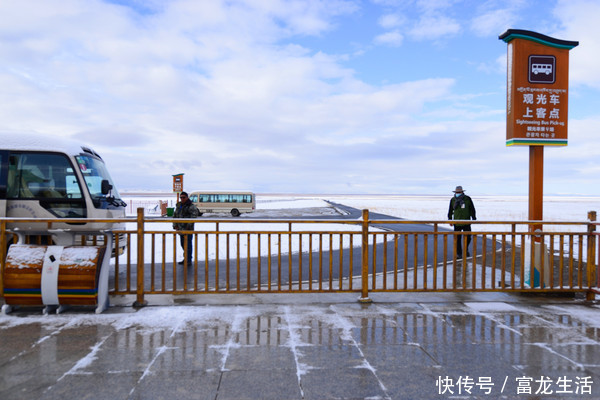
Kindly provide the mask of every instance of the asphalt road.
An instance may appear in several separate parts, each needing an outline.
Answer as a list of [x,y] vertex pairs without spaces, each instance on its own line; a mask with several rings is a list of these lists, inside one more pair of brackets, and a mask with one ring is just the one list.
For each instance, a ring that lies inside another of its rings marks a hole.
[[[295,288],[298,283],[325,288],[339,286],[348,287],[348,276],[361,276],[362,255],[360,237],[357,233],[354,238],[353,247],[340,250],[318,252],[314,247],[312,253],[308,251],[308,244],[304,243],[302,257],[297,253],[248,258],[245,254],[240,254],[240,260],[235,259],[204,262],[204,256],[197,261],[198,272],[196,274],[196,263],[186,266],[166,263],[163,274],[162,265],[154,264],[154,280],[151,273],[152,265],[146,262],[145,275],[145,287],[152,287],[156,290],[173,290],[173,276],[175,276],[176,290],[188,290],[207,287],[212,291],[216,286],[220,290],[243,290],[256,289],[260,281],[261,290],[271,290],[280,286],[285,289]],[[395,267],[399,271],[421,267],[426,263],[431,266],[437,251],[437,262],[441,262],[445,251],[448,261],[453,259],[453,236],[449,236],[445,250],[443,240],[438,239],[437,249],[434,245],[433,235],[396,235],[395,232],[433,232],[433,226],[424,224],[383,224],[374,226],[390,232],[383,242],[370,247],[369,262],[369,274],[394,271]],[[312,220],[325,219],[356,220],[362,217],[362,211],[342,204],[329,202],[332,206],[342,212],[333,215],[303,217],[297,216],[289,219],[308,219]],[[370,220],[402,220],[396,217],[370,212]],[[122,265],[119,272],[119,287],[124,288],[126,284],[126,269]],[[136,279],[132,276],[129,284],[134,288]],[[109,286],[114,288],[114,272]],[[478,240],[478,252],[481,252],[481,240]],[[427,252],[423,251],[427,239]],[[437,228],[442,231],[451,231],[445,228]],[[282,235],[284,241],[288,235]],[[328,241],[328,235],[322,239]],[[335,235],[333,240],[340,240]],[[394,242],[394,235],[399,238]]]

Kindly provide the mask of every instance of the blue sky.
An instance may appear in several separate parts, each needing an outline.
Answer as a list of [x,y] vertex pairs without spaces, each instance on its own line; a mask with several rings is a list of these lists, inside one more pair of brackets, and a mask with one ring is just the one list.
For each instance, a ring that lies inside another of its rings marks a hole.
[[31,132],[47,136],[68,138],[90,145],[104,157],[120,190],[171,190],[171,174],[184,173],[185,189],[248,189],[261,193],[327,193],[448,194],[459,184],[471,194],[528,194],[528,147],[506,147],[506,44],[497,37],[509,28],[530,30],[561,39],[581,42],[570,54],[569,146],[545,149],[545,194],[600,195],[598,129],[600,122],[600,1],[540,1],[292,0],[202,1],[80,0],[0,1],[0,101],[0,136]]

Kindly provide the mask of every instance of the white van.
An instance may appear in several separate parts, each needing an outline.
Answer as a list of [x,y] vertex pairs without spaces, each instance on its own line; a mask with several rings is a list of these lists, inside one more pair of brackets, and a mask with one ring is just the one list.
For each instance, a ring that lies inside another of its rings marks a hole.
[[[113,181],[100,155],[90,148],[69,143],[60,143],[54,138],[46,138],[9,134],[0,134],[1,141],[0,148],[0,217],[44,218],[109,219],[124,218],[126,205],[121,199]],[[6,227],[14,232],[26,235],[51,235],[55,244],[69,244],[76,233],[95,232],[110,229],[124,229],[124,224],[98,223],[53,223],[50,231],[46,223],[20,223],[12,222]]]

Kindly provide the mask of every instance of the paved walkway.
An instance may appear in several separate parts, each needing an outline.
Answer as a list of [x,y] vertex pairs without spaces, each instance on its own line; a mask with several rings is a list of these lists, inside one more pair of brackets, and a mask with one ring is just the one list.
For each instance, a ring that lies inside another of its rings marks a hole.
[[431,399],[452,398],[511,399],[600,398],[600,305],[580,299],[499,294],[414,294],[372,294],[375,303],[359,305],[354,294],[310,295],[219,296],[179,299],[175,305],[172,297],[152,298],[155,305],[136,310],[130,307],[132,298],[111,299],[114,305],[100,316],[87,309],[73,309],[59,315],[40,316],[40,309],[21,310],[0,317],[0,399],[219,399]]

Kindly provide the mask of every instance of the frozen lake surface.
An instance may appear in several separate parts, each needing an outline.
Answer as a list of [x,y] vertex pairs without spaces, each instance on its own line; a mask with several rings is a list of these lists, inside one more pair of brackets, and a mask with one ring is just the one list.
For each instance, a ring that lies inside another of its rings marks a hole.
[[[451,196],[413,195],[303,195],[285,194],[279,195],[257,194],[257,209],[251,216],[256,217],[266,216],[279,218],[303,216],[317,216],[338,215],[337,211],[329,204],[327,200],[359,209],[366,209],[370,211],[411,220],[446,220]],[[528,196],[478,196],[472,195],[476,207],[478,219],[484,221],[526,221],[528,217]],[[556,197],[544,197],[544,220],[553,221],[586,221],[588,211],[600,211],[600,197]],[[175,201],[175,195],[167,193],[160,195],[123,195],[124,200],[129,204],[128,213],[134,215],[136,207],[145,205],[149,212],[155,208],[159,200],[168,201],[171,207]],[[205,216],[225,216],[228,214],[205,214]]]
[[[222,221],[219,226],[220,230],[249,231],[286,229],[287,224],[269,223],[260,224],[242,222],[247,220],[272,218],[276,219],[297,218],[337,218],[345,213],[330,203],[342,204],[359,210],[367,209],[372,213],[378,213],[409,220],[422,221],[446,221],[451,196],[411,195],[303,195],[291,194],[263,195],[257,194],[256,211],[236,218],[227,213],[204,213],[201,219],[219,219],[232,220],[231,224]],[[479,222],[490,221],[522,222],[527,220],[528,200],[527,196],[472,196],[477,210],[477,217]],[[588,211],[600,209],[600,197],[545,197],[544,202],[544,221],[587,222]],[[166,194],[123,195],[124,200],[128,203],[128,214],[134,215],[137,207],[144,207],[148,216],[161,214],[158,205],[159,200],[170,202],[168,206],[173,206],[176,198],[171,192]],[[295,224],[293,230],[301,230],[360,231],[360,225],[324,224]],[[585,231],[585,227],[566,225],[548,225],[543,228],[547,231]],[[510,230],[510,225],[482,225],[473,225],[473,231],[496,230]],[[171,231],[171,223],[152,223],[152,230]],[[196,223],[195,230],[214,230],[214,224]],[[173,241],[167,241],[165,252],[172,255]],[[216,256],[214,246],[209,245],[209,256],[212,260]],[[258,255],[259,249],[250,244],[252,257]],[[297,251],[297,237],[292,243],[292,251]],[[150,244],[146,243],[148,255],[151,251]],[[348,246],[347,237],[342,246]],[[134,225],[130,223],[128,229],[134,229]],[[157,257],[161,255],[162,250],[158,249]],[[334,243],[334,249],[338,248],[340,244]],[[260,253],[266,256],[264,247]],[[288,250],[286,241],[285,246],[284,253]],[[132,251],[133,261],[136,253]],[[442,227],[451,228],[450,224]]]

